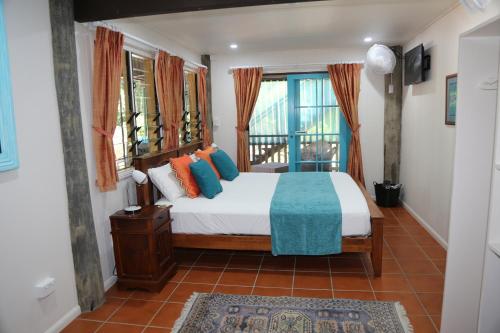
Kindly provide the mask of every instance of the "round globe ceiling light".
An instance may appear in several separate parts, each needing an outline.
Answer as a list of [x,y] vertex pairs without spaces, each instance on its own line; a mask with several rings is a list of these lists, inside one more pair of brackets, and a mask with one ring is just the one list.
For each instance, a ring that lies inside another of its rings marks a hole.
[[367,60],[366,58],[367,67],[375,73],[384,75],[386,74],[390,74],[393,72],[396,65],[396,58],[394,53],[388,46],[378,44],[374,44],[367,52]]

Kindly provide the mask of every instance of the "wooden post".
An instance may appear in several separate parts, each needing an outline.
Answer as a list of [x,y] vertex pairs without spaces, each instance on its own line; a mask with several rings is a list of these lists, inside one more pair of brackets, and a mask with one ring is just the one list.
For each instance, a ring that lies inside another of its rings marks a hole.
[[92,210],[86,161],[85,154],[79,96],[75,34],[73,16],[73,1],[61,0],[49,0],[52,31],[52,39],[54,70],[64,159],[72,251],[75,271],[75,276],[78,301],[82,311],[90,311],[103,304],[104,300],[104,292],[101,268]]
[[[384,180],[390,180],[394,183],[399,183],[401,136],[401,125],[402,103],[402,46],[390,47],[396,56],[396,66],[393,73],[385,76],[385,96],[384,119]],[[392,93],[388,90],[391,83],[393,87]]]

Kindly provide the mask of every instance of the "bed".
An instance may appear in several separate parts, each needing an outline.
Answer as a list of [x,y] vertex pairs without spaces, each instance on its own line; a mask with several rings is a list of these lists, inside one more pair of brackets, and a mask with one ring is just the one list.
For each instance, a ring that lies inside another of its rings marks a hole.
[[[242,173],[232,182],[222,180],[223,192],[213,199],[201,197],[193,199],[185,197],[177,199],[171,209],[173,241],[174,247],[189,248],[258,251],[271,251],[269,207],[280,174],[254,173]],[[383,237],[383,215],[363,186],[357,184],[345,173],[330,173],[331,178],[339,197],[342,209],[342,252],[370,252],[374,276],[381,276]],[[166,164],[170,158],[188,154],[202,148],[202,142],[188,145],[175,150],[149,154],[134,158],[134,167],[146,173],[148,169]],[[154,187],[150,181],[146,184],[137,186],[138,203],[142,205],[170,205]]]

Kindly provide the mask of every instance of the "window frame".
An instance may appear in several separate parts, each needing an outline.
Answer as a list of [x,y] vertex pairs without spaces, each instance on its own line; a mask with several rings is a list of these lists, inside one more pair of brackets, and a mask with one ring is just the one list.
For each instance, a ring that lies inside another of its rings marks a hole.
[[[152,72],[153,96],[148,96],[154,100],[154,116],[153,121],[157,121],[154,140],[157,147],[153,152],[162,150],[163,138],[163,126],[161,119],[156,91],[155,70],[155,55],[150,53],[145,52],[129,47],[124,47],[123,52],[124,61],[122,71],[124,71],[126,76],[126,90],[127,92],[125,110],[125,117],[126,121],[120,124],[122,135],[122,147],[124,147],[124,155],[119,157],[115,155],[115,161],[118,174],[123,172],[127,174],[126,170],[132,168],[131,162],[134,157],[144,155],[138,151],[140,143],[138,143],[137,130],[131,131],[129,127],[136,128],[137,124],[137,117],[143,112],[137,113],[137,106],[135,96],[133,78],[133,56],[146,58],[152,62]],[[119,167],[119,160],[124,160],[126,165]],[[144,116],[145,123],[149,122],[147,112]],[[151,137],[148,130],[148,139]],[[129,140],[132,141],[132,147],[129,143]],[[120,100],[122,98],[120,90]],[[126,123],[126,128],[122,125]],[[129,154],[131,149],[131,154]]]
[[[201,124],[201,112],[199,108],[199,104],[198,85],[198,75],[199,75],[195,69],[185,66],[183,70],[183,107],[182,122],[179,128],[179,146],[183,146],[202,141]],[[192,103],[187,104],[186,97],[190,94],[186,94],[186,88],[188,85],[187,74],[193,74],[194,78],[193,82],[194,98],[195,101],[194,106],[190,104]],[[188,114],[189,116],[189,126],[186,130],[186,121],[185,119]],[[186,133],[190,133],[190,141],[185,140]],[[197,128],[196,135],[197,136],[193,136],[193,129]],[[186,109],[188,104],[189,106],[189,110]]]

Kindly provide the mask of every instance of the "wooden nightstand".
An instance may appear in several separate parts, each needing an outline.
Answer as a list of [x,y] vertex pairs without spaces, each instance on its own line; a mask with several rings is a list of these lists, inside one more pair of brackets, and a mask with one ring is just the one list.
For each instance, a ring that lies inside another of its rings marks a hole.
[[171,221],[169,207],[146,206],[137,214],[127,214],[122,210],[110,216],[111,226],[111,233],[113,238],[115,259],[118,278],[118,287],[122,289],[129,288],[138,288],[153,291],[160,291],[168,279],[176,272],[176,264],[173,254],[171,230]]

